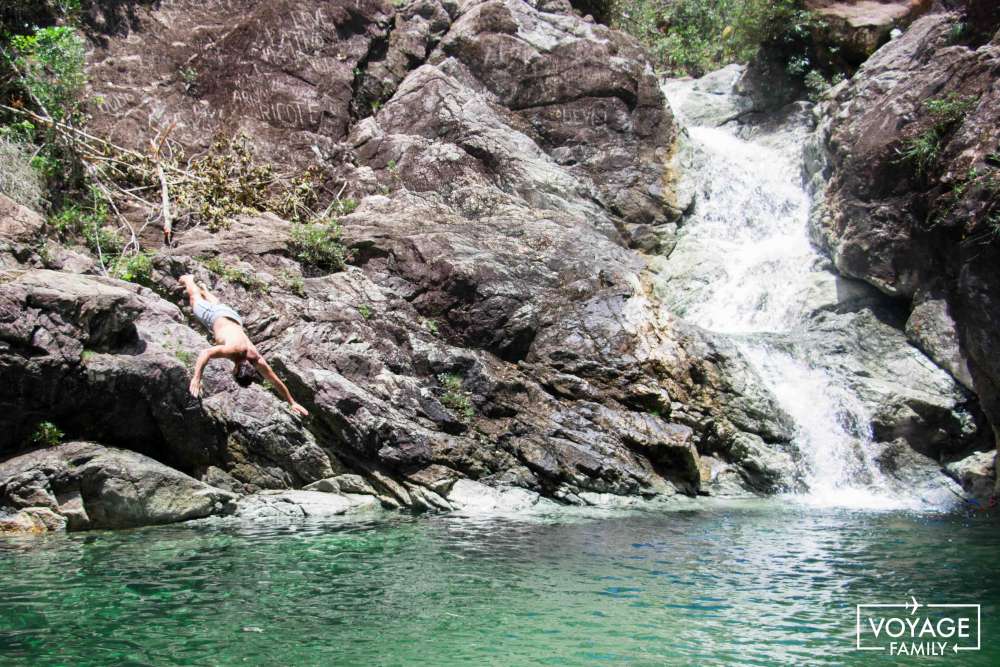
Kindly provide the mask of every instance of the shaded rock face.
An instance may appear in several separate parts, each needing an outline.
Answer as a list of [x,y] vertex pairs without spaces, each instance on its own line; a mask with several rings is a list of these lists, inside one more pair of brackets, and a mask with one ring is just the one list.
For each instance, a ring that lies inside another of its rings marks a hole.
[[[973,387],[994,428],[1000,421],[1000,357],[997,353],[1000,282],[996,269],[1000,248],[989,222],[996,214],[998,167],[990,156],[998,151],[1000,110],[997,82],[1000,60],[997,38],[981,46],[956,41],[959,14],[935,14],[919,19],[900,37],[879,50],[850,81],[835,89],[822,109],[813,164],[818,192],[812,223],[815,240],[828,250],[840,272],[868,282],[910,306],[911,314],[905,329],[911,341],[965,385]],[[947,100],[950,94],[953,100],[965,100],[966,108],[938,134],[936,157],[923,174],[901,156],[918,136],[925,136],[939,119],[927,106],[927,100]]]
[[[247,130],[260,157],[290,171],[314,162],[333,186],[358,196],[360,207],[341,221],[355,264],[334,275],[305,270],[290,251],[291,224],[270,215],[245,216],[220,232],[178,229],[176,245],[156,255],[152,290],[97,276],[100,267],[84,249],[51,248],[43,256],[26,230],[5,222],[0,320],[0,457],[21,449],[38,422],[53,421],[69,435],[139,451],[232,493],[300,489],[374,496],[384,506],[448,510],[457,482],[518,488],[579,505],[598,494],[668,495],[700,491],[702,455],[726,465],[732,487],[774,491],[786,478],[760,450],[792,438],[787,419],[733,348],[670,316],[649,288],[645,258],[632,248],[652,248],[677,214],[671,166],[677,129],[643,53],[630,38],[579,18],[561,1],[409,2],[239,3],[214,0],[138,6],[128,26],[102,31],[89,58],[93,92],[134,88],[122,109],[95,109],[94,127],[131,146],[146,142],[146,128],[178,123],[173,136],[195,153],[218,131]],[[209,341],[173,292],[178,274],[192,272],[244,316],[248,333],[312,416],[301,421],[261,386],[238,391],[225,361],[210,365],[200,403],[186,394],[193,355]],[[292,99],[321,108],[317,118],[277,119],[251,95],[259,89],[270,104]],[[226,282],[203,267],[208,256],[258,277],[262,288]],[[286,497],[246,511],[277,515],[296,503]],[[198,80],[185,82],[178,68],[191,66]]]
[[10,531],[19,525],[22,532],[39,532],[62,529],[122,528],[169,523],[199,518],[224,512],[236,497],[232,494],[209,486],[140,454],[84,442],[72,442],[49,449],[38,450],[0,463],[0,504],[13,518],[0,518],[0,533],[6,523]]
[[855,68],[861,64],[883,44],[889,40],[891,30],[904,27],[932,8],[933,0],[806,0],[805,7],[813,12],[820,18],[824,25],[816,31],[814,38],[824,59],[833,63],[842,63],[841,69]]

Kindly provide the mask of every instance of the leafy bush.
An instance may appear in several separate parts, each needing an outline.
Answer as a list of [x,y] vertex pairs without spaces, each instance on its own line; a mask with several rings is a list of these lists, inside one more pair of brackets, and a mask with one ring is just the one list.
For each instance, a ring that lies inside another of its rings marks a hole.
[[66,434],[53,423],[48,421],[41,421],[38,425],[30,437],[30,443],[35,446],[42,447],[53,447],[59,445]]
[[71,120],[78,112],[80,94],[86,83],[84,71],[84,41],[73,28],[64,25],[37,29],[32,35],[15,35],[9,40],[13,54],[5,54],[12,59],[13,66],[20,76],[20,83],[28,95],[35,100],[57,121]]
[[152,254],[147,252],[141,252],[131,255],[120,255],[113,263],[111,273],[114,277],[131,282],[148,286],[152,284],[152,273],[153,267]]
[[844,80],[843,74],[838,73],[833,76],[832,80],[828,80],[819,70],[811,69],[806,74],[803,80],[805,87],[810,99],[814,102],[818,102],[827,91],[832,87],[840,83]]
[[454,374],[439,374],[438,379],[444,391],[440,400],[442,404],[457,415],[462,421],[469,422],[476,415],[469,394],[462,389],[462,378]]
[[341,229],[339,221],[334,219],[324,222],[295,224],[292,229],[290,248],[296,259],[306,266],[313,267],[317,269],[338,271],[344,269],[349,258],[349,253],[341,241]]
[[[658,65],[668,73],[698,76],[729,63],[750,61],[764,43],[806,43],[810,30],[818,22],[813,14],[805,10],[800,0],[616,0],[611,21],[612,25],[631,33],[650,49]],[[804,75],[810,68],[806,59],[801,72],[797,75]]]
[[99,199],[94,199],[88,204],[79,203],[68,205],[49,218],[48,225],[51,231],[60,239],[67,240],[80,236],[92,251],[106,257],[116,255],[123,251],[125,243],[118,231],[108,226],[109,213],[106,203]]
[[354,212],[358,206],[358,200],[351,198],[346,198],[342,199],[338,198],[332,202],[329,208],[329,212],[334,215],[348,215]]

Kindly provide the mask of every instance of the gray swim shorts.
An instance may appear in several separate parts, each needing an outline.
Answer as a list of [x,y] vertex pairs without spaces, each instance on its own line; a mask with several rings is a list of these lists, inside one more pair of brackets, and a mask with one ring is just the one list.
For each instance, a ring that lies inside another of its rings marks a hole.
[[214,329],[215,322],[221,317],[225,317],[234,321],[241,326],[243,326],[243,321],[237,312],[227,305],[220,303],[211,303],[202,299],[197,299],[193,309],[195,317],[211,331]]

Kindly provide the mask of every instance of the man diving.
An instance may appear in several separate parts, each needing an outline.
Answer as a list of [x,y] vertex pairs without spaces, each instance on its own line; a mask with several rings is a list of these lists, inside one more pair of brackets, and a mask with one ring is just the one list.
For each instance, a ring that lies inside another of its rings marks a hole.
[[244,332],[242,319],[236,311],[223,303],[205,287],[204,283],[196,284],[192,275],[180,276],[179,281],[186,290],[194,316],[214,334],[217,344],[201,351],[196,362],[189,392],[196,398],[200,396],[202,375],[205,366],[211,359],[226,358],[234,362],[234,378],[240,386],[247,387],[252,383],[255,373],[259,372],[289,404],[292,411],[302,416],[308,416],[308,411],[294,400],[285,384],[281,381]]

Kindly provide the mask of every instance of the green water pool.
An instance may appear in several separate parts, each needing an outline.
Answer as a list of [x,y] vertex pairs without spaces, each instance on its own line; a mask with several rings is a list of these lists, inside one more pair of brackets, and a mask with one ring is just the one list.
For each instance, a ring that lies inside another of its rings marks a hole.
[[[674,511],[613,511],[533,517],[400,516],[371,522],[270,525],[202,524],[0,540],[0,665],[724,665],[845,664],[1000,665],[1000,522],[991,516],[821,510],[773,499],[765,502],[702,503]],[[981,604],[980,650],[937,658],[896,657],[855,651],[856,604],[906,602],[913,595],[920,601]]]

